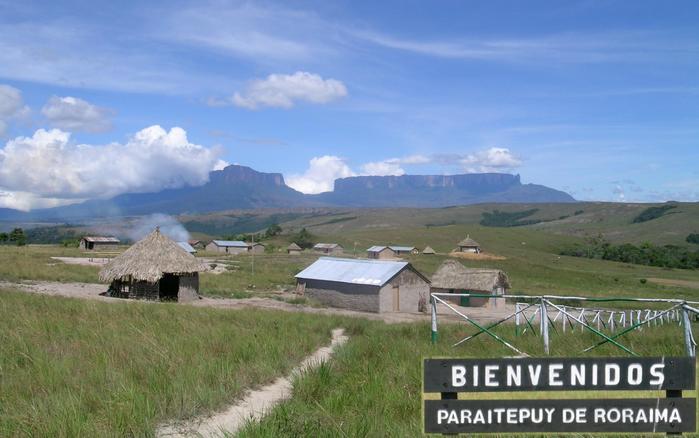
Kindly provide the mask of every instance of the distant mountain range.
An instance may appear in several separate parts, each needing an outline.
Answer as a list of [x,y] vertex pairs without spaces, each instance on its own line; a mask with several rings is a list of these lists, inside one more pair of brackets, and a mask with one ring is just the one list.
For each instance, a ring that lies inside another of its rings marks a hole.
[[200,186],[190,186],[151,193],[123,194],[107,200],[92,200],[68,206],[34,210],[27,213],[10,209],[0,209],[0,220],[73,220],[89,218],[140,215],[155,213],[177,214],[209,212],[236,209],[316,207],[438,207],[489,202],[498,203],[539,203],[576,202],[573,197],[564,192],[540,185],[521,183],[519,175],[495,173],[448,175],[359,176],[339,179],[335,181],[334,191],[315,195],[306,195],[287,186],[282,175],[278,173],[262,173],[245,166],[231,165],[224,169],[211,172],[209,182]]

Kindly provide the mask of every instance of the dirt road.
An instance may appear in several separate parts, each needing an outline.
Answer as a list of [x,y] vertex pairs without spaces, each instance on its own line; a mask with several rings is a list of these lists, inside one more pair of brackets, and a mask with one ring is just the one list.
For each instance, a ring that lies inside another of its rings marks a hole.
[[[280,300],[259,297],[240,299],[202,297],[201,299],[181,305],[234,309],[257,308],[261,309],[354,317],[383,321],[387,323],[399,323],[423,321],[430,321],[430,315],[418,313],[377,313],[363,312],[334,308],[315,307],[291,304]],[[87,299],[93,299],[108,302],[123,302],[127,300],[99,295],[107,290],[107,286],[103,284],[85,283],[66,283],[39,281],[16,283],[0,281],[0,289],[8,289],[48,295]],[[508,305],[501,308],[494,309],[454,306],[462,313],[480,323],[494,322],[514,312],[514,306]],[[457,322],[464,321],[445,306],[438,304],[437,311],[440,322]]]

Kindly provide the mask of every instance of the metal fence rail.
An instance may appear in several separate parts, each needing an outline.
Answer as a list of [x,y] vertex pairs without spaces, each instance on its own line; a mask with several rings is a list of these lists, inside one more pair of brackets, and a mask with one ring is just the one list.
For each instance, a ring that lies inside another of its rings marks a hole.
[[[549,328],[560,324],[562,331],[579,329],[590,331],[602,339],[582,352],[588,352],[609,342],[630,355],[637,355],[634,351],[619,342],[618,338],[634,330],[641,330],[645,327],[676,323],[683,327],[686,354],[691,357],[695,357],[696,344],[691,328],[690,314],[699,315],[698,302],[673,299],[639,298],[599,298],[591,297],[507,295],[473,294],[469,293],[431,293],[432,341],[437,342],[437,303],[443,304],[453,312],[478,329],[476,333],[463,338],[453,345],[458,346],[484,333],[520,355],[528,355],[491,330],[514,317],[516,336],[530,331],[536,334],[535,325],[538,317],[539,334],[542,339],[545,353],[550,354]],[[486,326],[469,317],[449,303],[445,298],[468,297],[488,298],[494,300],[517,299],[514,312],[499,320]],[[596,303],[630,302],[643,303],[658,303],[670,306],[665,309],[610,309],[594,307],[577,307],[560,304],[561,300],[567,302],[574,301]]]

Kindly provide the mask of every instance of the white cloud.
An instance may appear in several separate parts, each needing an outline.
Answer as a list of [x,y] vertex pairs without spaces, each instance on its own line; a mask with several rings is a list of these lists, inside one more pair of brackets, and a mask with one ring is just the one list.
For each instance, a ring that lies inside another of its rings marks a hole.
[[390,159],[381,161],[364,163],[361,167],[361,175],[377,176],[392,175],[400,176],[405,174],[405,170],[402,168],[398,159]]
[[186,131],[176,126],[168,131],[156,125],[140,130],[125,143],[112,143],[104,145],[76,144],[70,141],[70,134],[58,129],[36,131],[32,137],[18,137],[7,142],[0,152],[0,190],[6,193],[0,199],[0,206],[28,209],[40,206],[64,204],[90,198],[105,198],[128,192],[149,192],[186,185],[200,185],[208,181],[208,173],[220,163],[218,157],[220,151],[188,142]]
[[0,84],[0,137],[4,136],[8,125],[8,121],[12,119],[16,119],[24,117],[28,115],[30,111],[28,106],[24,105],[23,99],[20,90],[11,86]]
[[315,157],[310,160],[309,167],[303,175],[292,175],[286,178],[287,185],[303,193],[314,194],[325,192],[333,190],[335,179],[354,176],[355,174],[346,163],[345,160],[336,156],[327,155],[319,157]]
[[107,131],[111,129],[111,123],[109,119],[109,111],[91,104],[84,100],[73,97],[62,97],[52,96],[42,109],[42,113],[49,121],[52,126],[62,129],[72,131],[99,132]]
[[364,163],[361,167],[361,174],[373,176],[395,175],[397,176],[406,174],[405,170],[400,166],[405,165],[427,164],[431,162],[431,158],[423,155],[413,155],[400,158],[393,158],[380,161]]
[[256,109],[262,107],[272,107],[289,108],[293,107],[296,101],[303,101],[318,104],[324,104],[344,97],[348,94],[345,85],[340,81],[333,79],[324,79],[316,74],[299,71],[291,75],[273,74],[264,79],[256,79],[250,82],[243,93],[236,92],[232,98],[233,104],[248,109]]
[[463,166],[464,170],[470,173],[483,172],[499,172],[513,170],[521,165],[521,160],[517,157],[507,148],[492,147],[488,149],[464,156],[459,159],[459,163]]

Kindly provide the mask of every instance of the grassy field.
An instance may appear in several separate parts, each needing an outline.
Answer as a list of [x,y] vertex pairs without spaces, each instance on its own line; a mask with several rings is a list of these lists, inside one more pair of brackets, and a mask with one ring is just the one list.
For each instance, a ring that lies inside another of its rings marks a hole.
[[287,372],[309,353],[330,340],[330,330],[339,323],[330,318],[300,314],[278,313],[252,310],[234,311],[195,308],[173,304],[148,304],[139,302],[105,303],[0,291],[0,436],[41,436],[62,437],[151,436],[158,421],[186,417],[214,409],[232,400],[246,388],[265,383]]
[[[422,371],[422,357],[495,357],[510,356],[512,352],[483,335],[461,346],[454,348],[450,345],[472,331],[455,326],[446,326],[441,330],[439,342],[435,346],[430,343],[428,326],[424,324],[392,326],[376,324],[361,324],[351,328],[352,339],[331,362],[295,380],[293,399],[278,405],[263,421],[249,424],[239,436],[246,437],[286,437],[309,436],[319,437],[420,436],[422,429],[421,393]],[[642,355],[684,355],[679,326],[665,326],[634,333],[626,338],[628,345]],[[659,394],[650,390],[621,393],[616,392],[576,393],[516,393],[485,394],[471,393],[468,397],[513,399],[520,398],[593,398],[616,397],[620,396],[653,397]],[[593,334],[557,334],[552,337],[552,355],[557,356],[579,356],[581,350],[597,341]],[[511,326],[498,331],[515,342],[516,346],[533,355],[543,356],[541,339],[532,335],[515,338]],[[610,345],[595,351],[598,356],[624,356],[625,354]],[[436,398],[436,394],[427,398]]]

